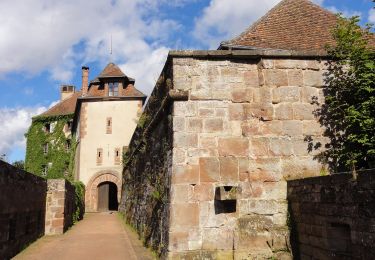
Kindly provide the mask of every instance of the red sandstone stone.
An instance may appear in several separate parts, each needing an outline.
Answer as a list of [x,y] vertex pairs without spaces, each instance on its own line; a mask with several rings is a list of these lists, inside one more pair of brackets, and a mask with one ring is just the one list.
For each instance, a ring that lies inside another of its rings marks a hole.
[[199,160],[200,178],[200,182],[215,182],[220,180],[220,166],[218,158],[214,157],[208,157],[204,158],[200,158]]
[[226,182],[238,181],[239,177],[239,170],[238,159],[234,157],[221,157],[220,160],[220,173],[221,181]]
[[173,170],[172,179],[172,183],[176,184],[180,184],[189,183],[189,184],[194,183],[198,183],[199,181],[199,166],[197,165],[185,165],[181,166],[174,166]]
[[249,151],[249,142],[247,138],[236,137],[232,137],[230,138],[220,138],[218,143],[219,145],[219,155],[224,156],[247,156]]

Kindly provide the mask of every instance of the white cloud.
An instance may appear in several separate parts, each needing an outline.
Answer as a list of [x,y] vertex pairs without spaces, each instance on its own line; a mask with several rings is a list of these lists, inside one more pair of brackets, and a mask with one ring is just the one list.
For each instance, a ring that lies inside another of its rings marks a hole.
[[[114,61],[120,63],[134,62],[134,56],[148,63],[147,59],[151,56],[159,59],[157,63],[164,60],[169,36],[174,30],[179,30],[180,25],[174,21],[161,18],[158,11],[161,3],[177,6],[187,4],[187,0],[175,0],[171,2],[152,0],[124,0],[102,1],[70,0],[61,1],[57,0],[2,0],[0,4],[0,56],[3,60],[0,64],[0,77],[12,72],[25,72],[29,74],[39,73],[45,70],[49,71],[52,79],[60,81],[67,82],[72,78],[74,72],[82,63],[100,61],[104,66],[109,60],[110,38],[112,33]],[[151,66],[151,73],[155,73],[160,67]],[[145,84],[150,82],[141,79],[137,81]],[[150,93],[152,85],[147,86]]]
[[209,6],[204,9],[202,16],[197,19],[195,25],[194,36],[202,41],[202,43],[214,49],[218,47],[219,43],[224,40],[228,40],[242,32],[249,26],[277,4],[281,0],[266,0],[262,1],[254,0],[233,0],[229,1],[225,0],[211,0]]
[[324,1],[325,0],[312,0],[313,3],[314,1],[314,3],[322,6]]
[[373,8],[369,11],[368,22],[373,23],[375,23],[375,8]]
[[31,123],[31,117],[41,113],[47,109],[44,107],[31,107],[29,108],[18,108],[14,109],[4,108],[0,109],[0,122],[2,122],[2,126],[0,129],[0,155],[4,154],[8,155],[10,152],[16,148],[20,148],[23,150],[25,149],[26,141],[24,135],[27,131]]
[[362,15],[362,13],[358,11],[345,9],[343,10],[341,10],[333,6],[330,6],[326,8],[333,13],[341,13],[344,17],[348,18],[350,17],[357,16],[361,17]]

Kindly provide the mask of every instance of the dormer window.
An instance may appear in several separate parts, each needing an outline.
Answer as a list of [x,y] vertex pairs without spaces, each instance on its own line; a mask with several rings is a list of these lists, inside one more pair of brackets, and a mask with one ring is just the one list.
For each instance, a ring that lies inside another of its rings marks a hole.
[[119,86],[118,88],[119,83],[117,82],[113,82],[115,83],[109,83],[109,96],[118,96],[118,90]]

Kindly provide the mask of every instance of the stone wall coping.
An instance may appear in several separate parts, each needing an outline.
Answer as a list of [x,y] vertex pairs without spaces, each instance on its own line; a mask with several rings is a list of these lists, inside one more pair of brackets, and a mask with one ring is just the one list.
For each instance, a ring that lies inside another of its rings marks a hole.
[[169,51],[168,58],[185,58],[189,57],[194,58],[229,58],[233,59],[240,58],[238,59],[248,58],[252,58],[254,59],[263,57],[274,58],[309,58],[313,59],[320,58],[325,58],[329,57],[326,52],[306,51],[280,50],[268,49],[256,49],[252,50],[173,50]]
[[350,181],[355,181],[358,183],[365,183],[369,181],[371,179],[375,179],[375,170],[367,170],[369,171],[357,173],[359,174],[358,175],[357,180],[354,180],[352,174],[350,173],[331,174],[331,175],[315,177],[311,177],[302,179],[292,180],[288,181],[288,186],[291,187],[310,185],[326,185],[334,183],[346,183]]

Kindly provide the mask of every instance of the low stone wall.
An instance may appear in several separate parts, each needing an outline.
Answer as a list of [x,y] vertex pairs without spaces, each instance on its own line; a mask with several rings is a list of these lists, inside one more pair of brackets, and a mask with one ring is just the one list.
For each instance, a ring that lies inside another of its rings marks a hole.
[[169,224],[170,184],[172,161],[172,142],[173,137],[172,124],[171,111],[170,101],[167,96],[168,86],[168,81],[167,76],[170,72],[164,72],[159,79],[158,83],[151,96],[145,111],[139,121],[128,150],[124,159],[123,185],[121,202],[119,206],[119,211],[123,213],[127,222],[136,229],[141,239],[146,246],[150,247],[160,255],[165,256],[168,248]]
[[73,225],[73,215],[75,211],[75,190],[74,186],[64,179],[51,179],[46,183],[48,184],[47,193],[46,211],[45,228],[45,235],[52,235],[61,234],[65,232],[69,227]]
[[47,185],[46,180],[24,171],[16,168],[0,160],[0,259],[8,259],[12,257],[32,242],[44,235],[44,225],[46,201],[46,193]]
[[353,180],[351,175],[347,174],[320,177],[297,180],[288,182],[288,199],[290,206],[290,222],[292,230],[292,240],[294,259],[375,259],[375,171],[369,172],[359,174],[357,180]]

